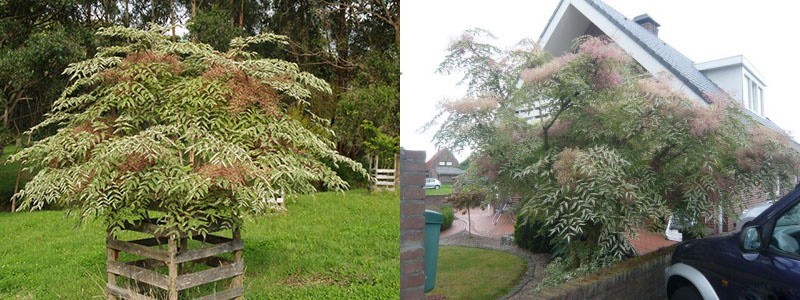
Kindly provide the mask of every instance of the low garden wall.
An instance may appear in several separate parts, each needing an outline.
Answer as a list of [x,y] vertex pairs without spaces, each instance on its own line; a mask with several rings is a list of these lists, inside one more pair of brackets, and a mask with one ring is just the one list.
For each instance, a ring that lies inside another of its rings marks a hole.
[[445,200],[449,195],[426,195],[425,198],[425,203],[426,207],[439,207],[445,204]]
[[540,290],[532,295],[531,299],[666,299],[664,270],[669,264],[675,245],[638,257],[627,260],[611,266],[595,274],[571,280],[560,285]]

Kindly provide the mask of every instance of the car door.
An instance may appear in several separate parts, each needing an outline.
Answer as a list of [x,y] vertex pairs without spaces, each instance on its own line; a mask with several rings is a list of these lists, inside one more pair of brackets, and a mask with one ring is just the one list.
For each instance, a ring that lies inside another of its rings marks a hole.
[[796,199],[792,207],[770,219],[763,227],[763,234],[770,234],[769,245],[764,246],[758,253],[742,255],[736,266],[735,277],[732,288],[737,291],[738,299],[800,299],[800,202]]

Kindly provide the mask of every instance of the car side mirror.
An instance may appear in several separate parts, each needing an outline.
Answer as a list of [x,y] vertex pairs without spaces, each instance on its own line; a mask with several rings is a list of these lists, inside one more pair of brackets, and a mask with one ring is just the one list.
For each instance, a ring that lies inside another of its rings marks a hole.
[[760,227],[749,226],[742,229],[740,233],[739,240],[739,246],[743,252],[748,253],[753,253],[758,252],[762,247]]

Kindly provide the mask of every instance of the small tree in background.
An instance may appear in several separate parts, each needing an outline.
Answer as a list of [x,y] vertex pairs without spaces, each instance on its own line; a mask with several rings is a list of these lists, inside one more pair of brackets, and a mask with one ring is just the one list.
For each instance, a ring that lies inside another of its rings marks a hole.
[[[651,77],[620,48],[603,38],[584,38],[577,41],[573,52],[551,60],[534,45],[526,43],[506,52],[481,41],[488,34],[479,30],[470,30],[450,46],[450,53],[440,67],[441,72],[464,71],[469,93],[464,99],[442,103],[440,115],[428,126],[440,125],[435,137],[437,143],[456,150],[471,146],[477,158],[470,168],[494,178],[486,183],[502,192],[524,195],[521,213],[522,222],[543,220],[554,245],[565,245],[564,269],[595,269],[634,254],[628,239],[647,223],[662,223],[671,214],[680,214],[699,224],[715,219],[720,212],[731,214],[740,208],[744,198],[755,190],[774,191],[777,184],[789,189],[792,176],[797,174],[798,154],[790,146],[788,137],[765,128],[741,112],[741,108],[725,95],[705,95],[711,105],[699,104],[672,90],[667,78]],[[516,115],[521,110],[532,111],[540,116],[536,121],[527,122]]]
[[[336,153],[333,142],[316,132],[329,132],[326,122],[318,119],[306,109],[312,91],[331,92],[327,84],[309,73],[301,72],[296,64],[277,59],[261,58],[247,48],[254,43],[286,43],[286,37],[270,34],[233,39],[227,52],[217,52],[205,44],[170,41],[161,28],[142,31],[121,27],[111,27],[98,31],[98,35],[126,42],[121,46],[101,47],[95,57],[69,66],[66,70],[72,81],[56,102],[46,121],[32,129],[32,132],[47,126],[60,127],[55,134],[38,141],[14,156],[13,160],[22,162],[39,173],[15,196],[22,199],[20,209],[40,209],[49,203],[70,209],[82,219],[97,216],[103,218],[112,233],[120,230],[125,223],[143,219],[153,207],[165,211],[158,219],[166,233],[193,231],[203,233],[210,224],[239,225],[243,217],[267,213],[280,209],[274,199],[281,194],[312,193],[319,185],[331,190],[341,190],[349,187],[326,164],[343,165],[365,176],[366,172],[359,164]],[[304,116],[286,113],[290,110],[303,112]],[[300,122],[301,117],[312,119],[316,122]]]
[[468,225],[467,227],[469,235],[471,236],[471,216],[470,209],[485,205],[486,193],[485,191],[478,189],[466,189],[448,196],[445,200],[445,202],[450,203],[456,210],[462,210],[462,215],[467,213],[468,219]]

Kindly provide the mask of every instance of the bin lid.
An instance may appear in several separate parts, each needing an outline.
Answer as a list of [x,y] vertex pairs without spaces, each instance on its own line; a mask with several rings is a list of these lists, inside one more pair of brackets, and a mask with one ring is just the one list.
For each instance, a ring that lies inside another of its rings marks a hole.
[[442,224],[444,219],[443,215],[440,213],[435,211],[429,210],[425,210],[425,220],[426,224]]

